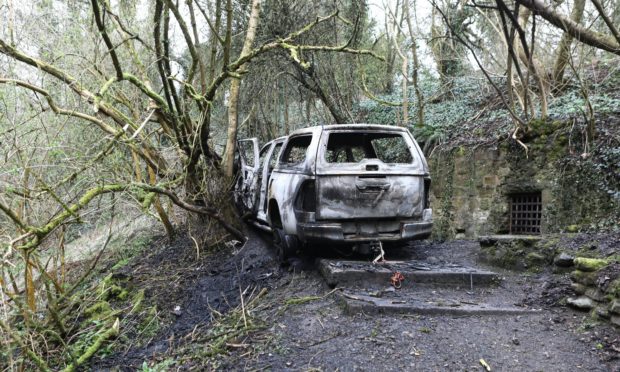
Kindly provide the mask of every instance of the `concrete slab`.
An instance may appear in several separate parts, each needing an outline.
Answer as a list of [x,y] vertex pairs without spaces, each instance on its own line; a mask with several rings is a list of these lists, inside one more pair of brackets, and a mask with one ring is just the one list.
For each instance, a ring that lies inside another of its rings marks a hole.
[[454,301],[442,303],[421,301],[411,298],[379,298],[371,296],[344,291],[340,293],[340,297],[347,313],[354,314],[362,312],[368,314],[388,313],[407,314],[436,315],[470,316],[483,315],[513,315],[536,314],[542,312],[539,310],[513,306],[498,306],[481,303],[479,304]]
[[402,284],[403,289],[420,283],[439,284],[452,284],[472,287],[497,283],[501,280],[500,276],[493,272],[486,271],[454,265],[431,265],[416,261],[389,261],[385,263],[372,264],[372,262],[325,259],[321,259],[318,263],[319,270],[329,285],[333,287],[337,286],[354,287],[365,286],[363,287],[375,286],[384,287],[390,284],[390,278],[395,271],[399,271],[405,278]]

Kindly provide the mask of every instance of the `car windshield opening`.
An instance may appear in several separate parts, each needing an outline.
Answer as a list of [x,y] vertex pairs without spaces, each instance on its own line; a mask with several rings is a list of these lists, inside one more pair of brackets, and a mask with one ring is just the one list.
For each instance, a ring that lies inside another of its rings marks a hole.
[[385,163],[405,164],[409,164],[413,162],[413,157],[405,139],[402,134],[398,133],[353,132],[337,132],[329,134],[325,158],[328,163],[357,163],[365,159],[377,159]]

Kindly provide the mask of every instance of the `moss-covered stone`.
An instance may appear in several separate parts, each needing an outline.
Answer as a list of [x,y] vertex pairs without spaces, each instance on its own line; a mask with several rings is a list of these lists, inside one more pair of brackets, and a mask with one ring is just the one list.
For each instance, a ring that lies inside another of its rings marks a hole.
[[582,257],[578,257],[574,259],[574,264],[577,269],[582,271],[591,272],[597,271],[603,268],[609,264],[608,260],[603,259],[591,258]]
[[539,271],[545,266],[548,264],[548,258],[544,255],[540,253],[536,252],[531,252],[526,255],[526,262],[527,266],[530,271]]
[[605,294],[597,288],[591,287],[587,289],[586,288],[585,295],[588,297],[596,301],[601,302],[605,301]]
[[579,226],[575,224],[574,224],[566,227],[566,231],[569,233],[575,233],[579,232]]
[[596,258],[600,258],[600,253],[597,249],[597,246],[590,243],[591,244],[586,244],[582,246],[577,250],[576,255],[577,257]]
[[605,292],[609,297],[611,299],[620,299],[620,278],[618,278],[614,280],[606,287]]
[[479,241],[481,246],[480,255],[481,259],[495,265],[506,268],[520,270],[526,269],[530,271],[539,271],[551,264],[557,252],[557,240],[548,241],[538,236],[506,236],[495,235],[489,236],[481,237]]
[[592,286],[596,284],[597,278],[597,274],[594,272],[587,272],[579,270],[574,270],[570,275],[571,279],[575,282],[582,284],[586,286]]
[[587,287],[584,285],[576,282],[572,282],[574,283],[571,283],[571,289],[576,293],[574,294],[582,295],[586,293]]

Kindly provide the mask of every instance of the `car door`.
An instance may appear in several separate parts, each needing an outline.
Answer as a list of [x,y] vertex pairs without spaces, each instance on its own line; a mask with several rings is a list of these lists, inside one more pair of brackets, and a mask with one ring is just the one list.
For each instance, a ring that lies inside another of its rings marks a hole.
[[257,209],[257,219],[263,223],[267,223],[267,194],[268,184],[271,174],[277,163],[278,156],[282,147],[285,137],[281,137],[267,144],[269,145],[264,157],[261,153],[261,167],[259,171],[261,175],[259,198],[258,197],[259,203]]
[[246,139],[238,140],[239,169],[238,178],[235,184],[235,201],[237,205],[246,211],[255,213],[259,189],[259,169],[260,165],[259,156],[259,146],[257,138]]
[[428,174],[422,155],[410,134],[402,129],[368,128],[336,129],[325,132],[322,141],[323,153],[318,157],[316,170],[317,206],[316,216],[317,220],[368,219],[385,218],[422,218],[424,206],[424,184]]

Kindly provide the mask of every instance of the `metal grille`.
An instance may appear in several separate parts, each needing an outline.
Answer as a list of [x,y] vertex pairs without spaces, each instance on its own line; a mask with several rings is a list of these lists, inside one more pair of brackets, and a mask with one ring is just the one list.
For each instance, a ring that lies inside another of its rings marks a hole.
[[541,192],[533,193],[515,194],[511,196],[510,231],[511,234],[540,234],[540,229],[542,213],[542,207]]

